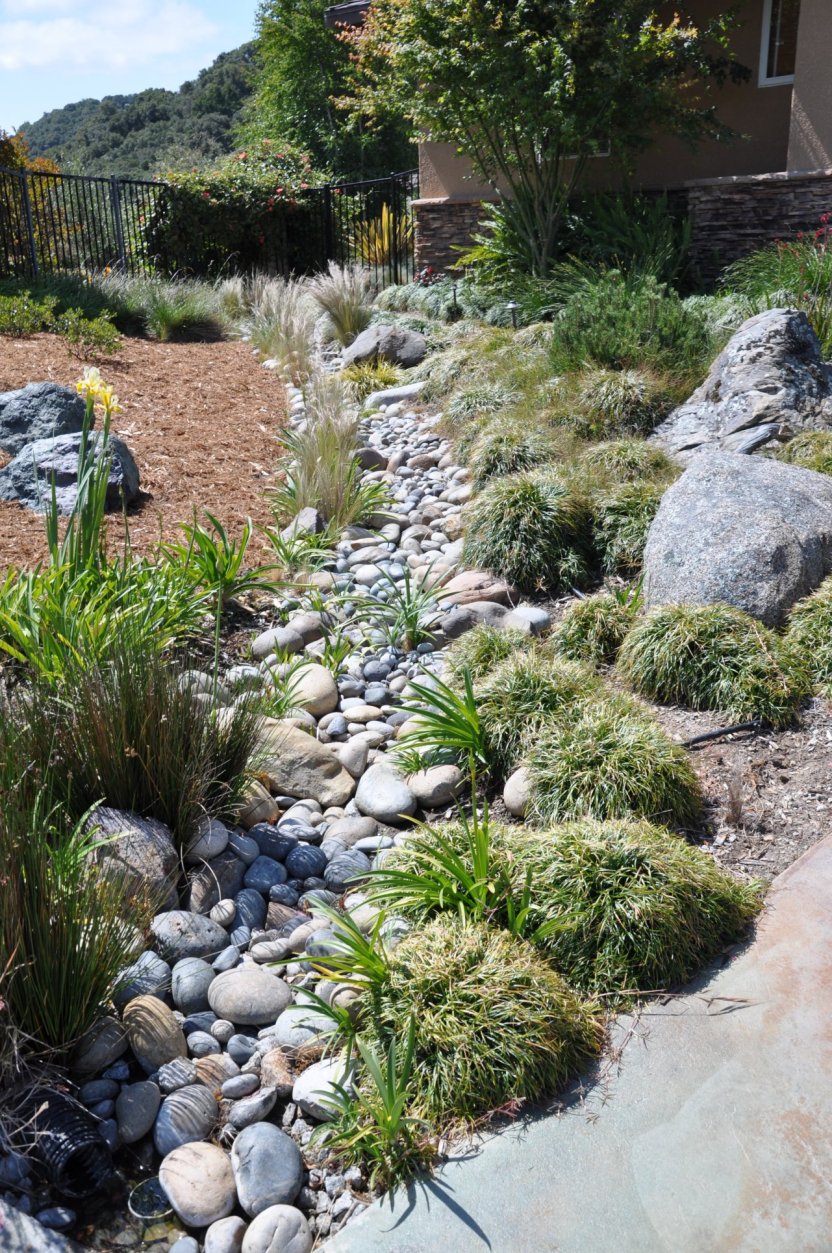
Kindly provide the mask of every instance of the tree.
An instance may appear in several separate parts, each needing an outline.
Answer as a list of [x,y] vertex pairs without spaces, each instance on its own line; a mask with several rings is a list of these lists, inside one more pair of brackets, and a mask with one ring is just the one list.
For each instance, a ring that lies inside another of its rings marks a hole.
[[415,133],[454,144],[498,194],[504,231],[515,241],[528,271],[541,276],[549,271],[569,198],[581,184],[589,157],[607,147],[626,166],[658,130],[679,135],[692,143],[721,133],[709,89],[730,74],[746,74],[725,52],[732,21],[726,14],[699,28],[677,16],[663,21],[655,13],[653,0],[442,0],[373,0],[365,24],[343,36],[352,51],[350,87],[341,104],[351,115],[378,123],[392,116],[405,119]]
[[379,125],[368,128],[360,117],[350,122],[336,108],[332,99],[344,93],[349,69],[349,51],[336,32],[324,25],[324,12],[330,0],[262,0],[258,9],[256,42],[258,67],[254,96],[241,137],[247,144],[265,137],[274,141],[286,140],[308,150],[318,168],[328,168],[336,178],[360,178],[382,176],[414,164],[415,155],[406,124],[400,119],[386,119]]

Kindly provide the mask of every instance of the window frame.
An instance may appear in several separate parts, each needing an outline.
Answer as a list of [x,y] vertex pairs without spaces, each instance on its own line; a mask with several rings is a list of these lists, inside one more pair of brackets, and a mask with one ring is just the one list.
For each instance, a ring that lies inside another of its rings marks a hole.
[[763,0],[762,11],[762,25],[760,55],[758,79],[758,87],[763,88],[793,85],[795,80],[795,73],[773,77],[767,77],[767,70],[770,47],[771,25],[774,0]]

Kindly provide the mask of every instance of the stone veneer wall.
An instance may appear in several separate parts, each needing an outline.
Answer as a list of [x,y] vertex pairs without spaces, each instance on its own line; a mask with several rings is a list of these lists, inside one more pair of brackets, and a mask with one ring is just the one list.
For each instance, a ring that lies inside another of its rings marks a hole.
[[691,222],[691,257],[705,281],[714,280],[726,265],[772,241],[792,237],[799,231],[813,231],[818,227],[821,213],[832,212],[832,170],[782,173],[698,181],[685,186]]
[[414,201],[413,208],[415,227],[415,259],[417,271],[429,265],[437,272],[443,272],[458,262],[460,249],[470,245],[483,215],[483,204],[481,200],[462,201],[442,199]]

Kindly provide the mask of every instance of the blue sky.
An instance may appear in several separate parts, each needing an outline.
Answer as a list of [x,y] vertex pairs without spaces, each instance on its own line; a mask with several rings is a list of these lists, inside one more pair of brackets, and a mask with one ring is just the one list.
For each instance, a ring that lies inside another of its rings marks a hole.
[[12,130],[52,109],[83,98],[134,92],[149,87],[175,88],[205,67],[221,52],[230,50],[252,37],[257,0],[0,0],[0,128]]

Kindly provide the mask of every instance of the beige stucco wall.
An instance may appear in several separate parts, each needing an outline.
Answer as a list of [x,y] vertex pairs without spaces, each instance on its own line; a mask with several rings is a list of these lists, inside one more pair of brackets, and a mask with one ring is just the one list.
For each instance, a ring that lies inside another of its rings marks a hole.
[[810,170],[832,167],[832,72],[829,64],[832,51],[832,0],[802,0],[796,62],[796,69],[787,165],[788,170]]
[[[728,84],[714,93],[720,120],[744,137],[726,143],[707,142],[694,151],[676,139],[658,136],[654,145],[637,162],[634,183],[646,187],[672,186],[691,179],[774,172],[786,169],[790,146],[791,86],[758,87],[764,0],[741,0],[742,24],[731,39],[736,56],[752,73],[748,83],[737,85]],[[832,27],[832,0],[804,0],[798,51],[798,77],[802,71],[801,59],[805,58],[813,87],[805,96],[814,111],[818,97],[823,96],[828,133],[817,142],[832,146],[832,73],[822,65],[824,46],[828,60]],[[427,142],[420,147],[421,195],[425,198],[471,199],[486,196],[491,193],[472,177],[470,163],[456,156],[451,146]],[[589,184],[598,188],[619,185],[621,176],[613,160],[598,157],[590,162],[587,178]],[[725,9],[724,0],[689,0],[695,19],[704,22]],[[829,159],[813,161],[814,167],[832,163]],[[820,10],[825,9],[828,18],[824,22]]]

